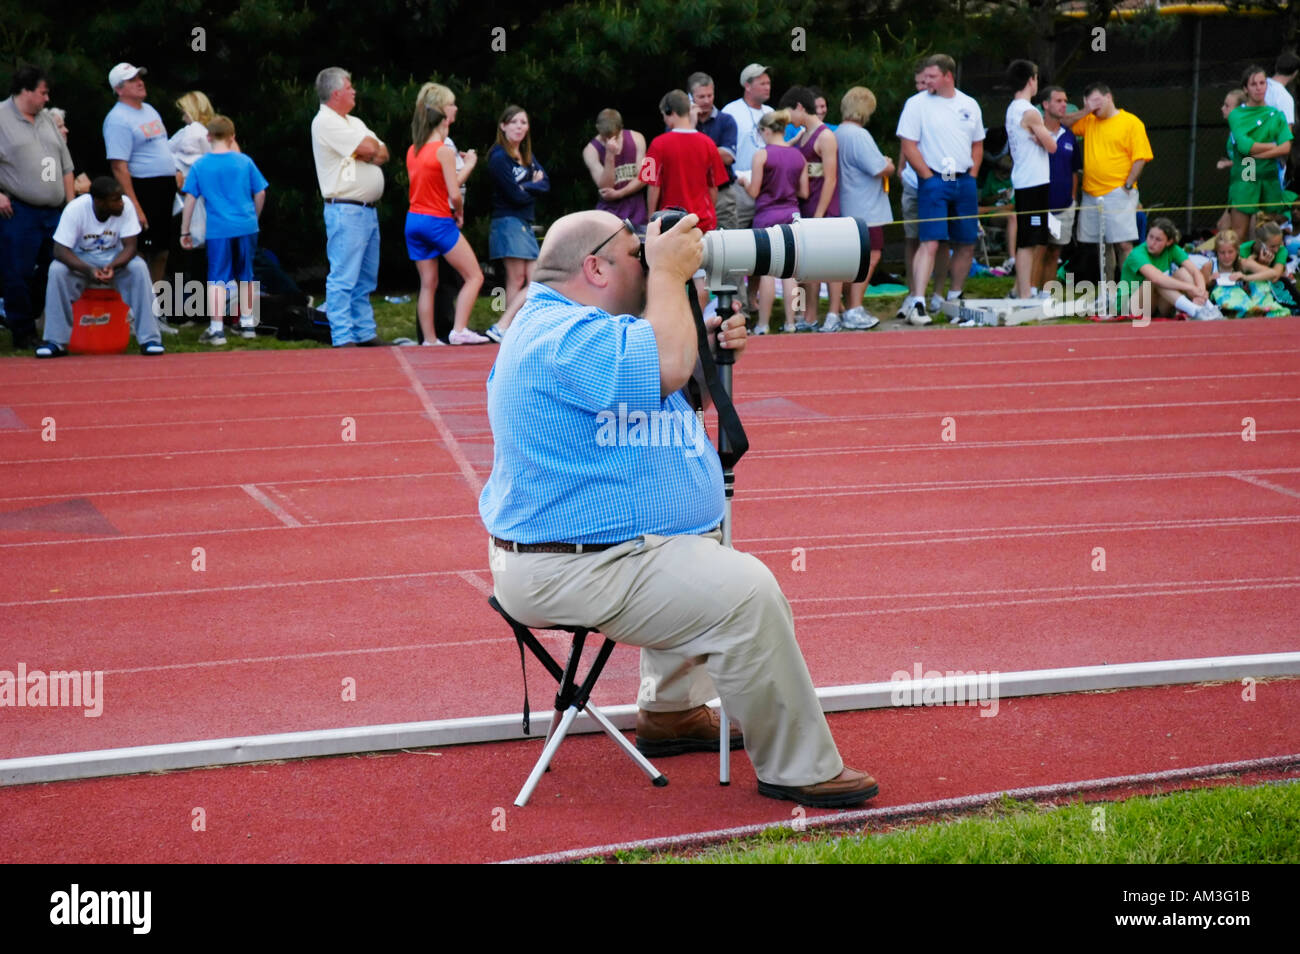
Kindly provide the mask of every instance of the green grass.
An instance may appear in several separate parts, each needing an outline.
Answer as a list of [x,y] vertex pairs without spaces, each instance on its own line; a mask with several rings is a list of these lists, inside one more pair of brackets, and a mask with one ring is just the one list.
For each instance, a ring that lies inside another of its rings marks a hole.
[[770,830],[756,838],[699,851],[690,856],[655,855],[642,851],[622,853],[614,859],[623,863],[963,863],[1218,864],[1295,863],[1300,859],[1300,784],[1292,781],[1248,787],[1229,786],[1138,797],[1116,802],[1074,802],[1058,807],[1005,799],[973,815],[867,835],[799,833],[787,827]]

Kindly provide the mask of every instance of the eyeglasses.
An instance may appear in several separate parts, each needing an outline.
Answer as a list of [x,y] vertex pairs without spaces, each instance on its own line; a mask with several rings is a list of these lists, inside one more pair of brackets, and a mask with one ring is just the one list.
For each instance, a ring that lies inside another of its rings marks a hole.
[[649,269],[645,257],[644,243],[640,238],[634,225],[629,219],[624,218],[618,230],[613,233],[588,253],[590,255],[596,255],[609,243],[625,231],[637,238],[640,245],[638,253],[638,258],[644,271],[648,274]]

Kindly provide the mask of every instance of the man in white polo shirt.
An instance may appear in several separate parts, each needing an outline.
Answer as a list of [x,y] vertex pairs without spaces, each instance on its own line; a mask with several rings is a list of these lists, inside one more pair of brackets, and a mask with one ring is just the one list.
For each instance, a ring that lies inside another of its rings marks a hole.
[[1038,89],[1038,68],[1028,60],[1016,59],[1008,67],[1008,80],[1016,93],[1006,112],[1005,123],[1012,160],[1012,182],[1017,220],[1017,248],[1015,260],[1015,297],[1024,299],[1036,293],[1033,281],[1049,238],[1048,223],[1050,169],[1048,156],[1056,151],[1056,140],[1046,127],[1042,116],[1032,104]]
[[737,228],[748,228],[752,226],[755,200],[746,193],[743,187],[748,180],[755,152],[765,146],[757,125],[764,115],[774,110],[766,104],[771,94],[771,81],[767,67],[756,63],[751,63],[741,72],[740,81],[744,89],[743,96],[727,104],[721,111],[734,119],[737,127],[737,149],[731,171],[741,182],[742,188],[736,192],[736,206]]
[[381,345],[368,295],[377,288],[380,242],[376,203],[383,194],[384,178],[380,166],[390,159],[386,145],[358,118],[350,115],[357,97],[348,72],[335,66],[321,70],[316,79],[316,89],[321,106],[311,125],[313,151],[320,190],[324,200],[324,218],[327,234],[327,255],[331,267],[326,282],[326,309],[334,347]]
[[913,261],[911,289],[898,314],[916,326],[930,323],[923,295],[933,268],[939,242],[946,240],[952,244],[948,300],[960,298],[969,271],[978,230],[978,200],[975,180],[983,157],[984,128],[981,111],[975,100],[955,88],[955,61],[945,54],[934,54],[924,61],[923,75],[928,88],[907,99],[897,129],[904,157],[918,176],[919,245]]

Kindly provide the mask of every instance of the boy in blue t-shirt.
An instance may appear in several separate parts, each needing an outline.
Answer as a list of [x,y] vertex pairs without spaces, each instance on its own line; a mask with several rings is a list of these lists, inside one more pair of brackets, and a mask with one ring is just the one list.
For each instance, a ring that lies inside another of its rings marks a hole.
[[182,214],[181,243],[187,249],[194,247],[189,231],[194,207],[198,198],[204,198],[206,207],[209,308],[210,328],[200,336],[200,342],[213,345],[226,345],[223,325],[228,290],[237,282],[240,335],[246,338],[255,338],[253,263],[257,242],[259,216],[264,204],[267,181],[250,158],[238,151],[233,122],[225,116],[217,115],[206,125],[212,151],[194,163],[183,187],[186,196]]

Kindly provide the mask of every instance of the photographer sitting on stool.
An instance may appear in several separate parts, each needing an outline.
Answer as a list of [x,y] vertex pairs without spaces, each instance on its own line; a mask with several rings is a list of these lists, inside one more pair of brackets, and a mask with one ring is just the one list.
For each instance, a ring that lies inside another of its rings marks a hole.
[[[589,211],[562,217],[548,231],[526,300],[488,378],[488,410],[495,444],[493,468],[480,500],[497,600],[524,625],[585,625],[642,650],[637,746],[651,757],[718,748],[718,717],[703,704],[716,693],[740,727],[763,794],[821,808],[856,805],[878,793],[873,778],[843,765],[794,636],[791,608],[770,571],[758,558],[723,547],[717,530],[725,510],[722,471],[716,451],[703,436],[685,389],[697,366],[697,336],[685,285],[702,263],[702,236],[691,214],[661,236],[659,221],[650,224],[644,249],[632,228],[605,211]],[[733,314],[721,325],[720,344],[740,352],[746,343],[743,315]]]

